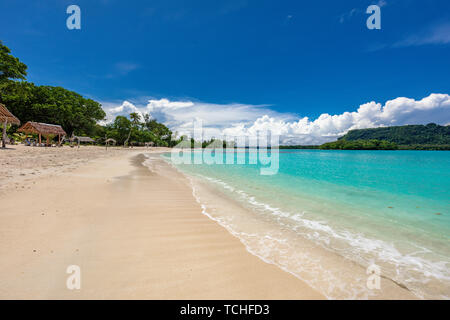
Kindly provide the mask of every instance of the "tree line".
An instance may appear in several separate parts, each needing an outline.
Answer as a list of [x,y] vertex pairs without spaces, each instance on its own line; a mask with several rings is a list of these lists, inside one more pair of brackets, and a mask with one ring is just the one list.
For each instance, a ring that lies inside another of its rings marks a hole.
[[151,118],[147,113],[142,118],[140,114],[136,113],[130,113],[130,119],[124,116],[117,116],[113,122],[104,126],[97,126],[97,134],[101,136],[115,139],[119,145],[142,145],[149,142],[153,142],[155,145],[160,146],[171,147],[177,144],[181,140],[174,139],[172,136],[172,131],[170,130],[164,125]]
[[336,141],[323,144],[318,148],[320,149],[327,150],[331,149],[344,150],[394,150],[398,149],[398,144],[384,140],[378,140],[374,139],[366,140],[358,140],[350,141],[342,139]]

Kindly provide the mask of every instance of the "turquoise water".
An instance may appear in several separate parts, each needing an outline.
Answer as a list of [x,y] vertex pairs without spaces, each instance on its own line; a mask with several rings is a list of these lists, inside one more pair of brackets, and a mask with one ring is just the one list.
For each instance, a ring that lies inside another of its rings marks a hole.
[[[244,236],[250,234],[261,239],[275,239],[285,247],[268,245],[266,241],[245,240],[250,249],[266,259],[303,278],[308,277],[304,262],[292,263],[301,247],[297,244],[303,239],[365,267],[374,264],[381,266],[382,275],[405,287],[419,297],[428,298],[450,298],[450,152],[416,151],[359,151],[279,150],[279,171],[273,175],[260,175],[261,164],[248,164],[249,152],[245,151],[235,154],[234,164],[176,164],[177,168],[192,177],[211,185],[225,195],[237,201],[250,212],[246,218],[235,213],[228,212],[226,217],[215,207],[213,216],[226,224],[231,231]],[[340,283],[340,289],[320,287],[331,298],[336,295],[347,297],[366,297],[371,295],[361,283]],[[311,279],[313,285],[319,287],[316,274]],[[238,158],[245,158],[247,164],[236,164]],[[333,275],[338,281],[340,276],[337,270]],[[254,228],[256,224],[264,222],[260,229]],[[258,244],[267,248],[257,248]]]

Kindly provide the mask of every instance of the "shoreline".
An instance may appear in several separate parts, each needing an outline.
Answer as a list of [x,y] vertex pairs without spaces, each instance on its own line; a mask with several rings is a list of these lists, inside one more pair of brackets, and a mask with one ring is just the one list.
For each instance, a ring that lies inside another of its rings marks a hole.
[[[380,276],[381,290],[369,290],[365,288],[367,279],[366,268],[355,261],[349,260],[336,252],[328,250],[305,238],[292,238],[290,242],[296,249],[295,255],[302,252],[302,258],[297,262],[308,267],[303,271],[303,265],[299,270],[294,267],[291,260],[285,260],[272,256],[272,254],[279,255],[279,251],[286,251],[285,243],[272,233],[274,231],[272,222],[268,222],[262,217],[256,217],[258,214],[238,200],[223,191],[231,186],[226,185],[224,190],[196,176],[173,167],[188,178],[193,189],[193,194],[197,201],[202,207],[203,214],[226,230],[240,241],[246,250],[266,263],[272,265],[306,283],[329,299],[373,299],[377,300],[382,299],[420,299],[407,287],[384,275]],[[364,286],[367,296],[362,292],[357,296],[349,296],[344,292],[331,292],[328,288],[338,286],[341,281],[347,285],[349,290],[355,290]],[[270,247],[277,242],[282,246],[268,254],[266,246]],[[332,279],[331,270],[337,271],[336,278]],[[311,271],[318,268],[322,270],[316,273]],[[280,228],[279,232],[290,233]],[[265,247],[260,247],[263,241]],[[311,259],[313,265],[308,265]]]
[[[145,161],[143,154],[149,150],[119,150],[116,154],[90,160],[54,173],[31,178],[15,191],[10,188],[16,180],[12,179],[0,195],[3,206],[0,227],[1,234],[0,251],[2,257],[0,283],[0,298],[5,299],[253,299],[325,299],[322,295],[297,278],[273,265],[267,264],[247,251],[241,242],[222,227],[201,213],[201,209],[184,178],[166,163],[156,163],[153,171],[139,162]],[[79,265],[81,269],[81,290],[67,290],[66,285],[66,268],[70,265]]]

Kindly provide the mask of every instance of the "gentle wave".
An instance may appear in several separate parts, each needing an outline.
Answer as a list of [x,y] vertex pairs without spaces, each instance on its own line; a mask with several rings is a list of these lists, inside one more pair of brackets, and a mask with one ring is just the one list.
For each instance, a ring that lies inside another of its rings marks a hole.
[[[242,190],[233,186],[222,180],[199,174],[192,176],[181,170],[184,175],[188,177],[192,187],[193,195],[202,208],[204,214],[224,227],[232,234],[241,240],[249,252],[257,256],[267,263],[274,264],[304,281],[330,299],[336,298],[355,299],[353,298],[366,299],[375,295],[372,290],[367,290],[365,269],[371,262],[375,261],[384,263],[383,267],[391,268],[388,276],[397,284],[408,289],[420,298],[433,298],[450,299],[446,294],[427,292],[423,287],[431,280],[446,283],[450,283],[448,263],[444,261],[435,262],[424,259],[421,255],[429,253],[428,248],[418,247],[416,251],[408,254],[403,254],[393,245],[381,240],[368,238],[361,234],[357,234],[342,230],[335,230],[324,221],[320,221],[304,218],[304,212],[287,212],[262,201]],[[359,264],[361,269],[352,275],[352,279],[342,279],[340,268],[334,269],[325,263],[318,257],[305,250],[301,252],[286,239],[279,235],[255,232],[249,233],[239,229],[237,225],[218,214],[208,213],[208,205],[199,194],[193,178],[198,178],[218,186],[225,191],[238,196],[240,201],[249,204],[255,211],[268,213],[281,226],[325,249],[336,253]],[[333,247],[329,245],[337,241],[347,244],[345,247]],[[179,171],[168,159],[163,159]],[[368,259],[368,253],[374,258]]]
[[[313,240],[318,243],[327,245],[327,250],[331,239],[338,239],[347,243],[353,250],[348,254],[347,250],[339,250],[341,254],[348,258],[356,260],[354,254],[361,252],[376,254],[376,259],[392,264],[396,267],[396,273],[401,274],[407,272],[407,270],[419,270],[420,276],[412,279],[410,273],[407,280],[399,277],[393,277],[395,281],[403,285],[416,294],[419,298],[424,298],[425,294],[418,288],[414,287],[414,282],[423,283],[428,282],[423,278],[433,277],[441,281],[450,281],[448,262],[432,262],[420,257],[412,255],[415,254],[421,254],[430,252],[430,250],[419,246],[417,251],[411,254],[405,255],[401,253],[392,245],[381,240],[367,238],[361,234],[355,234],[348,232],[338,232],[323,222],[305,219],[303,213],[289,213],[281,210],[266,203],[257,201],[254,197],[241,190],[234,188],[225,182],[219,179],[198,175],[201,178],[219,185],[225,189],[239,194],[243,200],[258,208],[269,211],[275,216],[294,220],[294,221],[312,232],[302,234],[308,239]],[[449,299],[449,296],[441,296],[438,298]],[[324,236],[314,231],[319,231],[326,234]],[[280,239],[273,239],[279,242],[286,242]],[[288,270],[294,273],[294,270]]]

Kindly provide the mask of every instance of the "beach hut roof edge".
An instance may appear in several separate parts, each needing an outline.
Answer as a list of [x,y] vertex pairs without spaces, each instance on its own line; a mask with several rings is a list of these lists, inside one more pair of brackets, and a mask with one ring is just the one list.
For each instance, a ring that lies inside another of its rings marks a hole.
[[6,121],[13,124],[20,125],[20,120],[16,117],[7,109],[5,105],[1,104],[0,105],[0,122],[3,123]]
[[72,139],[77,140],[80,142],[95,142],[95,140],[89,137],[79,136],[74,136],[74,138]]
[[60,125],[49,124],[34,122],[29,121],[20,128],[17,130],[20,132],[28,133],[32,133],[46,135],[52,134],[59,135],[66,135],[66,133]]

